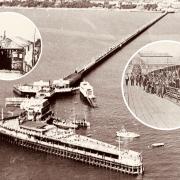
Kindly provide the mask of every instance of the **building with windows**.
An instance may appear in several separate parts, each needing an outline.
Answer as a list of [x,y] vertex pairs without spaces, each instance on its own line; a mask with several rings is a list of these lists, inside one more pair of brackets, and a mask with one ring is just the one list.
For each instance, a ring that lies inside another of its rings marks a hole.
[[148,52],[139,52],[130,63],[129,66],[129,71],[132,71],[133,66],[139,64],[142,70],[142,73],[146,73],[145,74],[155,70],[164,68],[170,66],[179,65],[180,63],[180,57],[176,57],[169,54],[170,53],[166,53]]
[[6,32],[4,32],[3,36],[0,36],[0,70],[18,71],[22,74],[24,74],[31,70],[32,68],[36,63],[39,57],[41,50],[41,42],[42,41],[38,40],[35,42],[30,41],[25,39],[21,37],[8,37],[6,36]]

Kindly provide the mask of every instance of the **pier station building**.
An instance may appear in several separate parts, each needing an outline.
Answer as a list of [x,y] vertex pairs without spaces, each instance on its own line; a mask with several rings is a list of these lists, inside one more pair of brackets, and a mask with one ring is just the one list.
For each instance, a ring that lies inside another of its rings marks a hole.
[[32,68],[36,63],[39,57],[41,50],[41,42],[42,41],[38,40],[35,42],[30,41],[25,39],[21,37],[8,37],[7,38],[6,33],[5,31],[3,36],[0,36],[0,70],[10,71],[14,72],[13,71],[19,72],[20,74],[24,74],[30,71]]
[[155,70],[167,67],[168,66],[172,66],[177,64],[178,62],[178,60],[171,55],[167,53],[159,53],[145,52],[141,53],[143,52],[139,53],[138,53],[134,59],[130,62],[130,67],[129,71],[131,71],[132,68],[135,64],[135,66],[139,65],[141,69],[143,74],[146,74]]

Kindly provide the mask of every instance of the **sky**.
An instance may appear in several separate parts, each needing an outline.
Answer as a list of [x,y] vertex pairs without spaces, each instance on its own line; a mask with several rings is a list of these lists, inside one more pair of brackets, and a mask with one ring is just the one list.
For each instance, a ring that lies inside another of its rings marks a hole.
[[144,53],[142,52],[148,52],[163,53],[168,53],[168,54],[173,56],[176,57],[180,57],[180,42],[172,41],[158,41],[160,42],[153,43],[147,46],[140,51],[140,52]]
[[1,12],[0,15],[0,36],[4,34],[4,31],[6,31],[6,36],[8,37],[15,36],[19,36],[25,39],[32,41],[34,41],[34,33],[35,35],[35,39],[40,38],[40,34],[39,31],[33,22],[23,15],[19,14],[20,13],[10,12]]

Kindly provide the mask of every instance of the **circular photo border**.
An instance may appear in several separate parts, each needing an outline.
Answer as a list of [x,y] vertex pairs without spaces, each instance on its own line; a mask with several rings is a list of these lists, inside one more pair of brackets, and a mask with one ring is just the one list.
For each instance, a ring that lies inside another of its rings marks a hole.
[[133,59],[136,55],[144,49],[155,44],[162,42],[167,43],[165,42],[170,43],[175,43],[179,45],[180,47],[180,42],[172,40],[161,40],[157,41],[151,42],[142,47],[135,52],[130,58],[126,64],[123,71],[121,81],[121,90],[124,102],[126,106],[129,111],[134,117],[137,120],[141,123],[146,126],[157,130],[168,131],[176,130],[180,128],[180,124],[179,122],[179,126],[174,128],[162,128],[156,127],[152,125],[148,124],[143,121],[138,117],[136,115],[131,109],[128,104],[125,97],[124,89],[123,86],[124,88],[124,83],[125,73],[129,64]]
[[[28,23],[33,25],[35,28],[37,33],[38,30],[38,35],[41,43],[40,52],[39,56],[34,66],[27,72],[16,78],[10,79],[6,78],[8,79],[1,79],[0,77],[0,81],[15,81],[25,77],[31,73],[36,68],[39,63],[40,60],[43,53],[43,39],[40,31],[38,26],[28,17],[21,13],[12,11],[8,11],[4,12],[0,12],[0,17],[2,13],[3,14],[7,14],[12,15],[10,14],[14,15],[15,14],[16,16],[20,16],[25,19],[27,19],[27,21]],[[22,28],[23,30],[23,25]]]

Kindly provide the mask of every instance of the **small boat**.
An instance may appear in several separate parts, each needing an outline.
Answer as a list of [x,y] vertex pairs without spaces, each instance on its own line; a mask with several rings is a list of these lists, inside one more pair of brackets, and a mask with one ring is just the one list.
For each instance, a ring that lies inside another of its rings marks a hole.
[[78,127],[79,126],[73,123],[73,122],[62,119],[63,120],[56,118],[58,119],[54,119],[53,122],[53,124],[63,129],[77,129]]
[[72,118],[72,123],[78,126],[78,128],[89,128],[90,126],[90,121],[89,123],[86,119],[86,115],[84,112],[84,118],[80,119],[78,118],[77,120],[77,115],[75,113],[75,108],[74,106],[72,110],[73,112],[72,117],[70,119]]
[[86,121],[86,119],[81,119],[83,120],[74,120],[76,121],[72,123],[75,124],[80,128],[82,127],[83,129],[83,127],[86,128],[90,127],[90,122]]
[[89,122],[85,119],[88,119],[86,117],[86,113],[84,113],[84,118],[82,119],[77,119],[75,115],[75,111],[73,109],[74,113],[74,119],[73,123],[77,125],[78,125],[79,128],[89,128],[90,126],[90,122]]
[[116,134],[118,137],[127,138],[136,138],[140,137],[140,135],[136,133],[133,132],[129,132],[123,127],[121,130],[116,132]]
[[155,147],[161,147],[165,145],[165,143],[154,143],[150,146]]

